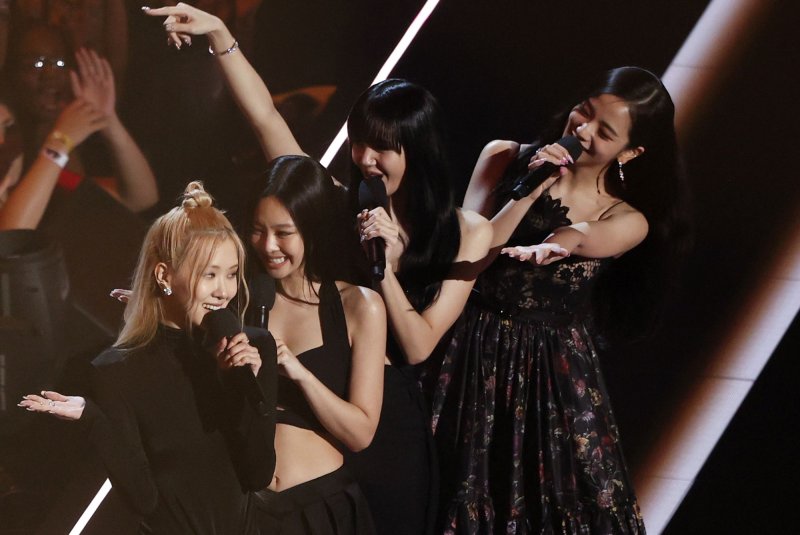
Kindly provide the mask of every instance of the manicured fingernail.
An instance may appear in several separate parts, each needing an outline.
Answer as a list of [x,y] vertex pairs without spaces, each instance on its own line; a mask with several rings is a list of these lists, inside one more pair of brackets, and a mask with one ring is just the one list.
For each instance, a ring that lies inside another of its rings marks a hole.
[[142,11],[146,12],[150,10],[151,8],[148,6],[142,6],[141,9]]
[[574,164],[574,160],[572,156],[570,155],[569,154],[568,158],[570,162],[570,163]]

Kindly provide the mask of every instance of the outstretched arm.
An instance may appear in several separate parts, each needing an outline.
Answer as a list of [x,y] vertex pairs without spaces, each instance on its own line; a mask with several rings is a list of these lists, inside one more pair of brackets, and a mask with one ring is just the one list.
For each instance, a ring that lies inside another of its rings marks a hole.
[[511,257],[541,265],[546,265],[562,259],[574,253],[587,258],[598,258],[617,257],[632,249],[644,240],[648,232],[648,223],[643,214],[628,206],[620,206],[601,220],[582,222],[556,229],[540,245],[510,247],[504,248],[501,252]]
[[304,154],[283,118],[275,107],[272,96],[264,82],[239,49],[235,39],[221,20],[215,16],[183,3],[179,3],[173,7],[166,7],[155,9],[143,8],[146,14],[153,16],[166,16],[164,25],[176,47],[180,48],[182,43],[191,43],[191,35],[207,35],[210,46],[226,79],[234,98],[255,131],[267,160],[271,160],[281,155]]

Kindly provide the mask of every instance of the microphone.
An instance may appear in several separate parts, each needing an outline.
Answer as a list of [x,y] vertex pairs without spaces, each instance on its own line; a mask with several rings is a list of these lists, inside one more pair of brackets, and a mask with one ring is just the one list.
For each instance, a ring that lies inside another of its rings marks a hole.
[[266,273],[262,272],[258,272],[251,278],[250,287],[250,294],[255,312],[255,326],[263,329],[268,330],[269,318],[269,312],[274,304],[276,293],[275,280]]
[[[236,316],[229,309],[219,309],[207,313],[203,319],[202,325],[206,332],[206,340],[216,344],[223,338],[228,339],[242,331]],[[269,406],[266,401],[264,394],[249,366],[239,366],[229,370],[239,388],[243,393],[257,413],[261,416],[267,416],[269,412]]]
[[[550,162],[545,162],[516,181],[511,191],[511,197],[515,200],[519,200],[528,195],[554,173],[560,166],[554,164]],[[573,160],[577,160],[583,149],[577,137],[573,136],[565,136],[555,142],[565,148],[569,153]]]
[[[386,209],[388,205],[388,198],[385,185],[381,179],[376,177],[368,177],[360,182],[358,196],[360,210],[371,210],[378,207],[382,207]],[[381,238],[378,237],[367,240],[365,244],[370,266],[370,272],[374,281],[381,281],[384,277],[384,272],[386,264],[385,259],[385,241]]]

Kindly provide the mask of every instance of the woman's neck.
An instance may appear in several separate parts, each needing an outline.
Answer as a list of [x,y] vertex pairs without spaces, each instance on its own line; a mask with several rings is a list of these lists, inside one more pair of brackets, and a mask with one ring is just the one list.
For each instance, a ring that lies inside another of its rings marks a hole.
[[603,197],[610,197],[611,195],[606,191],[605,184],[605,175],[610,164],[602,166],[580,167],[573,168],[566,173],[559,182],[563,185],[559,188],[562,192],[577,193]]
[[314,303],[318,301],[317,294],[319,290],[319,283],[315,283],[311,281],[302,273],[293,273],[279,281],[280,292],[291,301],[310,303]]

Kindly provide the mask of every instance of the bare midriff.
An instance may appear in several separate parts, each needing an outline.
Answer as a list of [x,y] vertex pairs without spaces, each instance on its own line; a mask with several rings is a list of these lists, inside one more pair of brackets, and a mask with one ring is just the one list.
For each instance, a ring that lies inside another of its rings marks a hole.
[[327,439],[313,431],[285,424],[277,424],[275,436],[276,466],[272,481],[268,488],[274,491],[279,492],[300,484],[333,472],[343,465],[343,456]]

